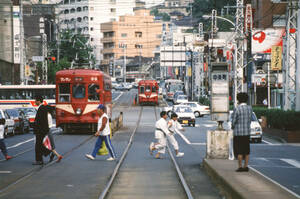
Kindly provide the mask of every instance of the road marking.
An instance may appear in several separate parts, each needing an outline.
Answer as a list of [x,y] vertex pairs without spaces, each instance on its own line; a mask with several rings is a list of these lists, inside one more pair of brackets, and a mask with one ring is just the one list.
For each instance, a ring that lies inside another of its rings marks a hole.
[[0,174],[7,174],[12,173],[12,171],[0,171]]
[[298,160],[290,159],[279,159],[297,168],[300,168],[300,162],[296,161]]
[[186,143],[190,145],[206,145],[206,143],[191,143],[181,132],[177,132],[177,134],[179,134]]
[[269,144],[269,145],[273,145],[274,144],[265,140],[262,140],[263,142]]
[[118,97],[117,97],[112,101],[117,101],[123,94],[123,92],[121,92]]
[[250,166],[248,167],[250,168],[255,172],[259,174],[270,181],[279,186],[285,190],[298,198],[300,198],[300,195],[299,195],[296,193],[290,190],[286,187],[280,184],[276,181],[268,177],[260,172],[254,168]]
[[215,124],[205,124],[202,126],[209,128],[216,126]]
[[9,147],[6,148],[8,149],[15,148],[19,146],[32,141],[36,139],[35,138],[31,138],[31,139],[24,141]]

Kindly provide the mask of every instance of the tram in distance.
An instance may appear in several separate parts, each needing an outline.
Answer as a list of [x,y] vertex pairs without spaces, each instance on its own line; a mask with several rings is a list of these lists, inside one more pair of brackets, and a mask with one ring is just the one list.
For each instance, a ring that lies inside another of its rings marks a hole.
[[99,104],[104,104],[108,115],[111,119],[112,109],[111,80],[110,76],[98,70],[86,69],[69,69],[56,72],[56,126],[62,128],[65,133],[74,129],[82,129],[86,131],[93,132],[97,131],[97,120],[98,122],[97,108]]
[[138,84],[138,97],[139,103],[140,105],[147,104],[154,104],[158,105],[158,91],[159,89],[157,81],[153,80],[140,80]]

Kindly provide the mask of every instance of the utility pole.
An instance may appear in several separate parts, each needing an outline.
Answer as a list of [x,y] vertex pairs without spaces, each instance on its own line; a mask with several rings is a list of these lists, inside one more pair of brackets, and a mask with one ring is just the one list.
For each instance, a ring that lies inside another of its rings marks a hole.
[[236,19],[235,32],[236,36],[235,38],[236,42],[235,55],[235,60],[233,69],[234,73],[234,101],[234,105],[236,108],[237,104],[237,94],[241,92],[245,92],[245,90],[243,84],[243,80],[244,76],[243,72],[244,62],[244,37],[245,39],[244,32],[244,9],[243,0],[237,0],[236,15]]
[[23,9],[23,0],[20,0],[20,32],[20,83],[22,84],[26,83],[25,80],[25,64],[24,60],[26,60],[25,50],[24,45],[24,32]]
[[297,31],[297,58],[296,75],[296,106],[295,111],[300,111],[300,55],[299,57],[300,53],[300,2],[298,2],[298,9],[297,28],[298,28]]
[[284,54],[284,70],[283,68],[284,76],[284,110],[290,110],[295,109],[296,99],[296,57],[297,45],[296,47],[297,41],[297,28],[297,23],[298,5],[298,1],[292,0],[290,0],[288,4],[287,11],[287,18],[286,33],[285,42],[286,46]]
[[[247,75],[247,88],[249,84],[250,86],[251,84],[251,76],[253,71],[252,68],[252,62],[250,61],[251,57],[251,42],[253,25],[252,16],[252,8],[251,4],[247,4],[246,7],[245,16],[246,14],[245,21],[245,30],[247,41],[247,47],[246,52],[247,60],[247,70],[244,70]],[[251,91],[250,87],[249,85],[248,94],[250,99],[250,103],[252,104]]]
[[123,57],[124,59],[123,64],[124,62],[123,68],[123,72],[124,84],[126,81],[126,51],[127,45],[122,43],[123,44],[119,44],[119,47],[122,48],[123,48],[123,54],[124,52]]

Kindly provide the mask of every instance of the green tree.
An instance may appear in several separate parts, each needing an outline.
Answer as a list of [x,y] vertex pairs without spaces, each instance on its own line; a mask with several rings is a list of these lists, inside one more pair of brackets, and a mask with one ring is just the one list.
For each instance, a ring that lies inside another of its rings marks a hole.
[[60,34],[60,43],[59,47],[60,49],[59,62],[57,62],[58,53],[58,49],[57,42],[50,43],[49,48],[50,50],[49,57],[55,57],[56,61],[48,60],[48,83],[55,83],[55,75],[57,71],[70,68],[73,62],[73,67],[80,66],[87,66],[91,63],[93,66],[95,63],[95,57],[92,55],[93,49],[89,44],[89,38],[81,34],[75,34],[73,31],[67,30]]

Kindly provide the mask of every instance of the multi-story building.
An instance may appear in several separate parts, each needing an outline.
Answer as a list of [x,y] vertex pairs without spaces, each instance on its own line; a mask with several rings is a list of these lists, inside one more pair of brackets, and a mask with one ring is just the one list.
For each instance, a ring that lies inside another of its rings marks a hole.
[[162,22],[156,22],[153,16],[150,15],[150,10],[142,9],[138,9],[134,11],[134,15],[128,15],[120,16],[119,21],[110,22],[101,24],[101,31],[104,36],[101,41],[104,47],[102,51],[103,57],[102,65],[108,65],[111,60],[115,59],[115,60],[125,56],[128,57],[133,57],[137,56],[146,57],[154,57],[154,51],[160,47],[161,40],[162,36]]
[[119,1],[113,0],[64,0],[58,7],[59,18],[59,26],[60,30],[66,29],[70,29],[75,31],[75,33],[81,33],[86,35],[90,40],[90,45],[94,47],[94,55],[96,59],[96,64],[99,65],[102,59],[101,54],[101,50],[103,47],[101,43],[101,38],[104,36],[100,30],[100,24],[108,22],[117,21],[119,16],[127,14],[133,14],[133,10],[136,5],[136,0],[121,0]]

